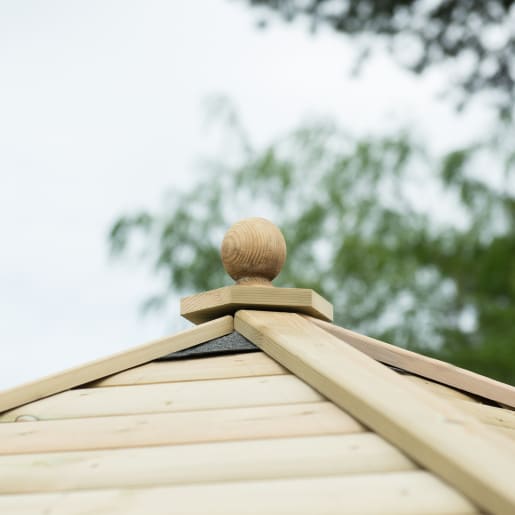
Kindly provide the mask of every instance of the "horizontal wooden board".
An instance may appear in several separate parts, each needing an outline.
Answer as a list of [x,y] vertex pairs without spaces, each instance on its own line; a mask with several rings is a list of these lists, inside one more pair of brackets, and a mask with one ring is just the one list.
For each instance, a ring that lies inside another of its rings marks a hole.
[[149,413],[169,412],[281,404],[286,404],[319,401],[323,399],[320,394],[293,375],[263,376],[256,377],[148,385],[125,386],[106,388],[90,388],[67,391],[8,412],[0,416],[0,422],[13,421],[18,417],[33,416],[40,420]]
[[326,320],[333,320],[333,305],[311,289],[287,288],[278,288],[263,286],[232,285],[201,293],[181,299],[181,315],[190,321],[197,324],[226,315],[231,315],[240,309],[261,309],[279,311],[292,311],[306,314]]
[[448,402],[417,386],[413,385],[391,370],[336,338],[304,318],[295,314],[240,311],[235,315],[235,329],[286,367],[382,436],[392,442],[413,458],[464,493],[486,510],[495,513],[515,513],[515,491],[512,484],[515,473],[515,448],[508,439],[489,429]]
[[0,454],[14,454],[133,447],[264,438],[352,433],[364,431],[363,427],[351,417],[329,402],[319,402],[216,410],[212,409],[187,412],[56,420],[52,421],[22,422],[0,424]]
[[86,489],[140,487],[203,482],[324,476],[413,470],[419,468],[395,448],[373,433],[241,441],[97,451],[4,456],[0,456],[0,493],[21,493]]
[[141,384],[150,384],[170,382],[189,381],[261,376],[266,375],[280,375],[288,373],[284,368],[264,353],[260,352],[252,352],[229,355],[190,359],[153,362],[107,377],[89,385],[93,387],[119,386]]
[[67,390],[74,387],[153,360],[166,355],[207,341],[230,333],[233,329],[233,319],[230,315],[217,320],[183,331],[173,336],[161,339],[117,353],[53,375],[5,391],[0,394],[0,412]]
[[0,512],[12,515],[83,515],[95,513],[108,513],[112,515],[138,515],[149,513],[153,515],[175,514],[188,515],[243,515],[311,515],[315,514],[338,515],[345,513],[355,515],[375,514],[388,515],[463,515],[477,513],[476,509],[465,499],[432,475],[421,471],[384,474],[335,477],[262,481],[246,481],[161,487],[144,489],[96,490],[69,493],[65,495],[57,493],[0,496]]
[[415,353],[407,350],[326,322],[313,317],[305,317],[313,323],[333,335],[376,360],[386,364],[391,365],[412,373],[505,405],[515,408],[515,387],[455,366],[445,362]]

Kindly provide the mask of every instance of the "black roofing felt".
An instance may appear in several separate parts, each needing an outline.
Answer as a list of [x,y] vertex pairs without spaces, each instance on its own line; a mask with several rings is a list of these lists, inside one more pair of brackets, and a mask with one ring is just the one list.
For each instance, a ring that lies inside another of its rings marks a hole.
[[234,331],[228,335],[217,338],[196,346],[170,354],[159,359],[164,361],[179,359],[211,356],[235,353],[250,352],[260,351],[259,349],[242,335]]

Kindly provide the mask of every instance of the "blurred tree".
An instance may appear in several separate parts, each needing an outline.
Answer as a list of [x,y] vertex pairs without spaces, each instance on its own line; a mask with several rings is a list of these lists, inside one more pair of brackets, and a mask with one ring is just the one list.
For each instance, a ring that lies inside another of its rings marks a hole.
[[277,285],[314,288],[334,303],[337,323],[393,343],[430,354],[499,379],[515,384],[515,194],[513,186],[513,155],[495,170],[492,166],[487,183],[474,175],[486,150],[481,144],[461,149],[437,158],[406,135],[358,140],[327,122],[301,128],[265,148],[255,149],[234,116],[230,115],[232,144],[236,141],[239,151],[234,162],[210,162],[203,179],[188,192],[170,194],[163,211],[138,213],[121,217],[113,226],[109,238],[114,254],[126,253],[130,242],[139,241],[144,249],[143,256],[164,279],[164,290],[148,301],[147,307],[161,307],[170,295],[208,290],[230,283],[221,266],[218,247],[227,228],[238,218],[261,214],[279,223],[287,241],[289,258],[277,281]]
[[[340,0],[245,0],[253,6],[267,8],[264,12],[277,12],[287,21],[303,17],[308,19],[313,30],[321,26],[329,26],[337,31],[353,37],[361,46],[360,57],[365,57],[377,41],[384,43],[403,66],[418,73],[440,63],[452,62],[454,81],[461,91],[460,101],[464,100],[472,93],[488,91],[494,92],[497,105],[505,114],[511,112],[515,94],[515,0],[509,0],[362,0],[358,1]],[[260,21],[260,26],[266,26],[268,17],[264,15]]]

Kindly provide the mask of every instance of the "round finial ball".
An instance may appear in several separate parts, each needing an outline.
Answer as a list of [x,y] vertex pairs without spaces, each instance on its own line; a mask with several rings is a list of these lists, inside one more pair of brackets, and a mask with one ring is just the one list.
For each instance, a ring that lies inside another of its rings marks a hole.
[[222,261],[226,271],[238,284],[271,286],[271,282],[280,272],[286,258],[286,243],[280,230],[271,222],[263,218],[248,218],[235,223],[227,232],[224,237],[221,248]]

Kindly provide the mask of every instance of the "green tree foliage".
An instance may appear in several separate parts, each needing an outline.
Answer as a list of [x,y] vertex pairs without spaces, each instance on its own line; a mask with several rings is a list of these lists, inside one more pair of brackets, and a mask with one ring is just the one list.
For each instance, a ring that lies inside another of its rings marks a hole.
[[189,191],[169,195],[162,210],[123,215],[112,227],[110,241],[114,254],[124,254],[137,242],[145,249],[143,256],[163,279],[163,290],[147,303],[154,308],[164,303],[169,295],[186,294],[220,287],[231,282],[222,269],[218,248],[226,229],[237,219],[247,216],[266,216],[280,225],[287,241],[289,257],[276,285],[313,288],[333,302],[338,324],[396,344],[415,349],[504,381],[515,383],[515,195],[513,185],[513,158],[490,168],[488,182],[472,172],[479,170],[486,151],[483,146],[464,148],[439,157],[433,156],[406,133],[393,137],[358,139],[327,122],[306,126],[263,148],[254,148],[235,122],[230,133],[238,143],[239,153],[223,162],[210,162],[202,179]]
[[[442,63],[452,63],[455,82],[464,94],[460,96],[463,100],[471,93],[490,91],[495,92],[497,105],[505,111],[511,111],[515,95],[515,2],[511,0],[362,0],[358,1],[340,0],[246,0],[250,5],[266,9],[263,13],[274,12],[289,21],[299,18],[307,18],[313,30],[320,26],[329,26],[336,31],[349,36],[361,44],[363,57],[370,52],[375,43],[385,44],[402,65],[417,73]],[[266,14],[262,19],[261,25],[266,25]]]

